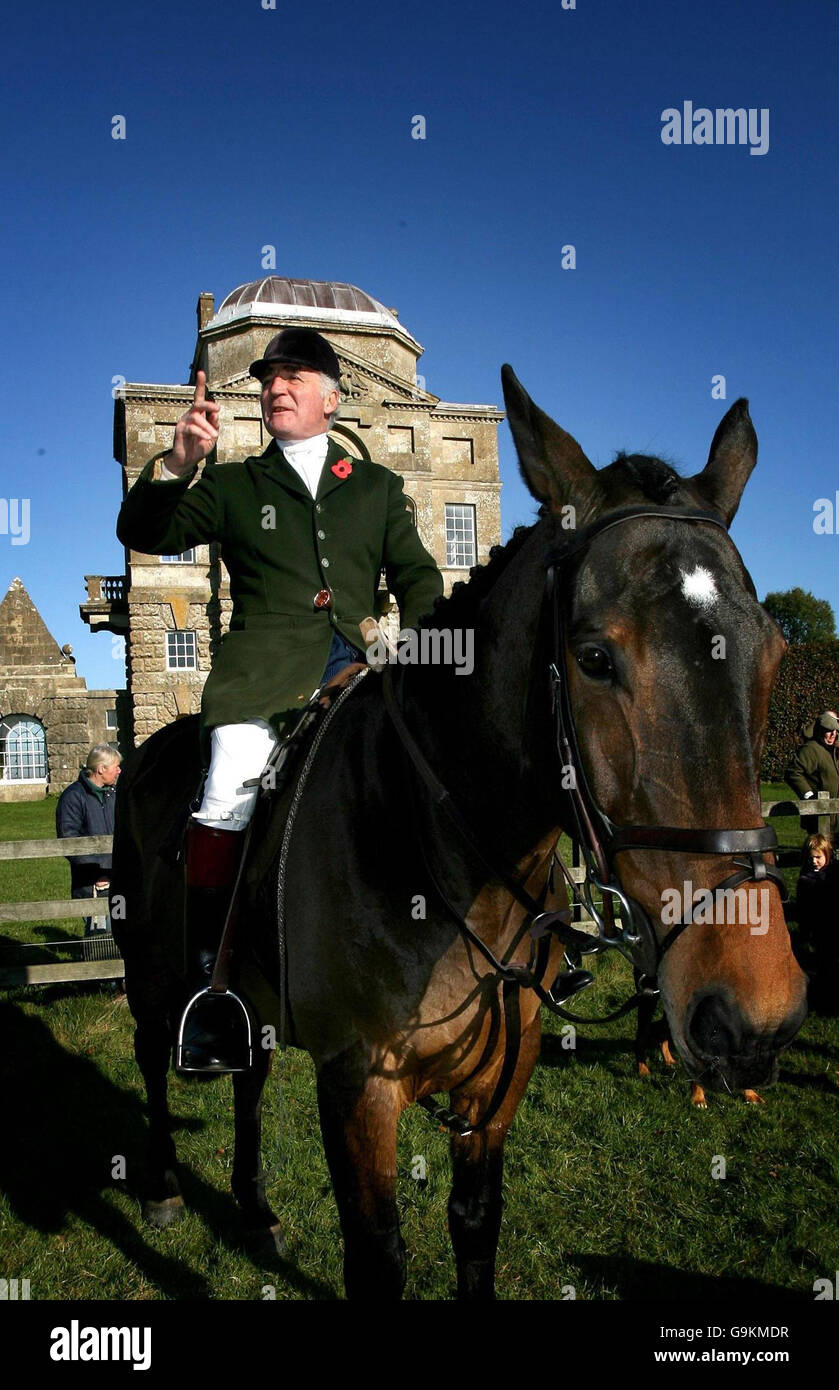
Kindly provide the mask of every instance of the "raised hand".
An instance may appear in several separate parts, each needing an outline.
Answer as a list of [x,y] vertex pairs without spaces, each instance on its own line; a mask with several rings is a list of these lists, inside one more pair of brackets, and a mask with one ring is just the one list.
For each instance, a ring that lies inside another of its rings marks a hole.
[[196,381],[192,406],[177,422],[172,450],[165,460],[166,466],[171,472],[184,473],[209,455],[218,440],[219,405],[206,399],[206,374],[200,369],[196,374]]

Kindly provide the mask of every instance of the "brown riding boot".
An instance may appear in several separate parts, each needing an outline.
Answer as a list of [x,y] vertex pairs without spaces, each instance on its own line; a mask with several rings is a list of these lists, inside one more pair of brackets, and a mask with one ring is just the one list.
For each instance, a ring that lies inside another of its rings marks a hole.
[[244,833],[218,829],[191,819],[187,828],[186,879],[185,964],[191,1002],[182,1025],[182,1040],[176,1056],[177,1070],[187,1072],[223,1073],[248,1069],[249,1061],[242,1037],[244,1014],[235,997],[225,993],[209,994],[217,956],[242,852]]

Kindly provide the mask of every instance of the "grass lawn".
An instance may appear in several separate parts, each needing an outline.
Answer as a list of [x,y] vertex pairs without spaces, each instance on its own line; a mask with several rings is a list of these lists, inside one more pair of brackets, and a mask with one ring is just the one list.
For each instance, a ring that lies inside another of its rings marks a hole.
[[[498,1264],[498,1297],[518,1300],[559,1299],[571,1286],[580,1300],[813,1299],[813,1282],[839,1269],[837,1123],[839,1092],[839,1021],[812,1015],[782,1060],[781,1078],[761,1106],[711,1094],[707,1112],[691,1108],[687,1078],[652,1058],[652,1076],[642,1083],[634,1073],[632,1018],[579,1030],[572,1050],[561,1021],[545,1015],[543,1052],[506,1145],[505,1210]],[[232,1087],[229,1077],[203,1083],[171,1076],[170,1093],[188,1213],[181,1224],[161,1233],[144,1226],[140,1212],[145,1128],[143,1088],[132,1055],[132,1020],[125,1004],[92,986],[62,985],[0,994],[0,1069],[7,1122],[0,1154],[0,1275],[29,1279],[32,1299],[261,1299],[270,1285],[278,1299],[331,1299],[342,1296],[340,1231],[319,1136],[312,1064],[305,1054],[290,1051],[281,1059],[283,1132],[279,1142],[276,1070],[266,1091],[264,1157],[273,1174],[268,1195],[285,1224],[289,1252],[286,1261],[261,1265],[243,1247],[229,1185],[232,1156]],[[414,1108],[399,1123],[399,1196],[409,1261],[407,1297],[450,1298],[455,1271],[446,1233],[448,1160],[446,1136]],[[69,871],[63,859],[36,863],[0,863],[0,900],[69,896]],[[53,834],[54,801],[0,807],[0,838],[38,838]],[[581,1013],[606,1013],[631,991],[631,972],[617,959],[598,966],[598,983],[578,1002]],[[773,821],[786,847],[801,843],[797,821]],[[424,1158],[427,1183],[415,1181],[416,1157]],[[768,799],[788,792],[765,787]],[[66,930],[80,936],[79,921]]]

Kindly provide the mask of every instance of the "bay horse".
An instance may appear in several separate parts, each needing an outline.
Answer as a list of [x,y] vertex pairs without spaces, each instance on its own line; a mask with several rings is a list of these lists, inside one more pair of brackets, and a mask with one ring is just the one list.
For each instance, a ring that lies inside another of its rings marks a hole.
[[[258,804],[244,877],[248,942],[239,981],[264,1022],[273,1019],[314,1059],[321,1130],[343,1232],[345,1289],[349,1297],[398,1298],[405,1285],[406,1262],[395,1197],[397,1120],[407,1106],[447,1092],[453,1175],[448,1214],[460,1297],[492,1298],[502,1206],[504,1140],[539,1053],[541,989],[511,987],[519,1008],[502,1001],[502,980],[549,985],[562,971],[565,948],[558,930],[545,932],[538,971],[534,968],[533,909],[562,910],[566,894],[550,877],[554,847],[563,828],[583,840],[595,884],[618,909],[599,931],[657,980],[676,1048],[693,1079],[729,1091],[767,1084],[805,1015],[805,979],[793,957],[760,809],[759,771],[770,690],[785,643],[763,608],[727,530],[756,459],[757,443],[745,400],[732,406],[717,429],[705,468],[684,478],[658,458],[626,454],[597,471],[576,441],[535,405],[508,366],[501,379],[524,482],[540,505],[538,521],[521,529],[423,622],[424,629],[474,635],[474,671],[467,679],[452,663],[400,664],[360,678],[323,734],[301,795],[290,789]],[[182,1206],[165,1092],[174,1027],[183,1004],[182,870],[162,856],[176,807],[186,808],[200,775],[196,720],[191,717],[160,730],[138,749],[120,777],[111,892],[123,901],[113,926],[123,953],[129,1004],[136,1020],[135,1051],[149,1097],[151,1191],[145,1214],[160,1225],[177,1217]],[[278,1241],[279,1223],[266,1198],[260,1159],[260,1099],[272,1052],[257,1047],[254,1069],[234,1077],[236,1150],[231,1186],[247,1225]],[[711,889],[735,879],[764,895],[767,929],[757,932],[718,920],[668,927],[662,920],[663,894],[682,882]],[[282,879],[284,942],[278,946],[278,879]]]

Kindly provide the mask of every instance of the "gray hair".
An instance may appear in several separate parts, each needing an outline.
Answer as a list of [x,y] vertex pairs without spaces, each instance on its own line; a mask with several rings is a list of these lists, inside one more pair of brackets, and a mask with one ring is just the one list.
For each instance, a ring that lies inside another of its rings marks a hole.
[[340,411],[340,382],[324,373],[319,373],[322,386],[322,397],[325,399],[328,394],[333,390],[337,392],[339,403],[335,410],[328,417],[329,423],[328,428],[331,429],[334,422]]
[[91,748],[87,756],[85,767],[88,772],[95,774],[103,767],[109,766],[116,761],[121,761],[121,755],[114,745],[105,743],[96,745]]

